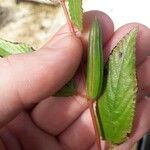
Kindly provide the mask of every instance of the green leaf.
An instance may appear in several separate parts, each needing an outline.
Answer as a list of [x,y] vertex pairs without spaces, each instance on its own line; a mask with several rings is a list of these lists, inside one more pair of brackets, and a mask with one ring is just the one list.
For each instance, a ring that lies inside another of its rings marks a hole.
[[136,43],[137,29],[134,29],[122,39],[113,50],[113,51],[109,59],[108,66],[108,73],[106,86],[102,96],[98,101],[98,105],[96,106],[98,119],[100,124],[101,130],[102,135],[105,139],[113,144],[119,144],[124,141],[126,140],[128,133],[130,133],[132,129],[133,120],[134,116],[136,99],[137,89],[136,68],[135,61],[136,63],[136,58],[135,51]]
[[102,39],[102,31],[99,23],[97,19],[96,18],[92,25],[89,38],[89,44],[88,53],[87,66],[86,83],[86,87],[88,99],[89,98],[93,100],[97,100],[97,99],[100,95],[102,87],[103,79],[103,56]]
[[76,90],[75,82],[73,78],[72,80],[67,83],[64,87],[57,92],[54,96],[60,97],[64,97],[73,96],[75,94]]
[[15,54],[24,53],[33,51],[32,47],[29,46],[29,45],[21,43],[14,43],[1,39],[0,40],[0,56],[3,57],[4,57]]
[[82,31],[83,25],[83,13],[82,4],[82,0],[68,0],[69,11],[70,13],[71,19],[74,24],[75,25],[76,25],[79,30]]

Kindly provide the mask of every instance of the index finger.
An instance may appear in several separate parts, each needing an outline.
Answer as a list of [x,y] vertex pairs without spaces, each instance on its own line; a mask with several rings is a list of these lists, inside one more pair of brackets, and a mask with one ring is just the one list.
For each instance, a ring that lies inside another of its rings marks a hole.
[[10,120],[14,117],[25,107],[33,103],[36,103],[45,98],[53,94],[58,90],[71,79],[77,69],[81,59],[82,55],[82,45],[79,39],[74,36],[70,34],[69,30],[66,28],[64,32],[68,31],[67,34],[63,34],[56,39],[55,38],[49,42],[39,50],[31,53],[15,55],[0,59],[0,82],[1,86],[0,95],[1,99],[0,100],[0,127],[5,123]]

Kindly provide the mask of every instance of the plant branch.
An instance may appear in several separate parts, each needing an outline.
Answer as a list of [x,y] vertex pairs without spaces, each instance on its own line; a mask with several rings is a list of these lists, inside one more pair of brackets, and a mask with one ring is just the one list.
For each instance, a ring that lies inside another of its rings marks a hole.
[[93,101],[89,99],[88,99],[86,95],[82,95],[81,93],[77,92],[76,95],[78,95],[83,98],[87,100],[88,100],[88,107],[90,111],[91,116],[94,129],[96,142],[97,150],[101,150],[101,145],[100,136],[97,124],[96,119],[95,112],[94,114]]
[[70,19],[69,15],[65,2],[65,0],[60,0],[60,3],[63,9],[64,13],[66,17],[67,22],[70,29],[70,32],[74,34],[75,36],[76,34],[74,28]]
[[96,144],[97,150],[101,150],[101,145],[99,132],[96,120],[96,117],[94,111],[93,105],[93,101],[91,100],[89,100],[88,107],[89,107],[92,120],[95,133]]
[[[92,120],[94,128],[96,140],[97,150],[101,150],[101,145],[99,131],[97,125],[96,119],[93,107],[93,101],[87,98],[87,96],[83,96],[88,100],[88,107],[89,107]],[[65,0],[60,0],[61,5],[65,14],[69,28],[70,28],[70,32],[74,34],[76,37],[76,34],[74,28],[70,19],[69,15],[65,2]],[[82,59],[81,66],[82,76],[84,87],[86,84],[84,83],[86,83],[85,79],[84,66],[83,60]]]

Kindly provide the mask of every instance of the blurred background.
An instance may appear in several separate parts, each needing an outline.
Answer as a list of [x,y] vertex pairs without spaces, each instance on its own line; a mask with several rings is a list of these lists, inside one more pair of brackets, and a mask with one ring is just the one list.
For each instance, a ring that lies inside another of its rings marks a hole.
[[[0,38],[2,38],[11,41],[27,43],[32,46],[36,49],[42,46],[50,37],[54,35],[54,34],[66,21],[64,15],[60,6],[57,0],[18,0],[0,0]],[[144,24],[150,28],[150,17],[149,4],[149,0],[83,0],[84,6],[84,11],[93,10],[100,10],[106,13],[111,17],[114,22],[116,29],[125,24],[131,22],[138,22]],[[150,136],[147,134],[135,147],[139,146],[138,150],[150,150]]]
[[[24,42],[29,44],[36,48],[40,47],[49,38],[59,29],[61,25],[63,25],[66,21],[61,8],[58,3],[58,0],[30,0],[35,2],[29,2],[29,0],[4,0],[0,0],[0,37],[11,41]],[[144,24],[150,27],[150,16],[148,0],[123,0],[125,1],[117,0],[83,0],[84,8],[85,12],[86,11],[95,9],[100,10],[108,14],[113,20],[115,25],[115,30],[122,25],[131,22],[139,22]]]
[[86,10],[97,9],[102,11],[106,13],[113,19],[115,26],[116,29],[124,24],[131,22],[139,22],[144,24],[149,27],[150,27],[150,17],[149,0],[87,0],[87,3],[85,4]]

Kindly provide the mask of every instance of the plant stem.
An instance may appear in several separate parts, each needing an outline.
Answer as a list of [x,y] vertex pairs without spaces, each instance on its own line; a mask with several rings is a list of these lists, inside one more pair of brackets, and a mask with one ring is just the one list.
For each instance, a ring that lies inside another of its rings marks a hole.
[[74,34],[75,35],[76,35],[75,32],[74,28],[71,22],[67,8],[65,2],[65,0],[60,0],[61,5],[63,9],[64,13],[66,17],[67,22],[70,29],[70,32]]
[[[98,129],[95,115],[93,107],[93,101],[88,99],[87,97],[85,98],[88,100],[89,100],[88,106],[90,110],[92,120],[95,132],[96,141],[97,149],[97,150],[101,150],[101,146],[100,137]],[[65,0],[60,0],[61,5],[65,14],[69,28],[70,28],[70,32],[74,34],[76,37],[76,34],[74,28],[70,19],[69,15],[65,2]],[[84,65],[83,61],[82,60],[81,64],[81,68],[82,74],[83,82],[84,86],[86,81],[85,80]]]
[[[96,144],[97,150],[101,150],[101,145],[100,136],[98,128],[95,114],[93,106],[93,100],[89,99],[86,95],[86,99],[88,100],[88,107],[90,111],[91,116],[94,129],[95,134]],[[86,83],[85,78],[84,71],[84,67],[83,60],[81,63],[82,75],[84,85],[85,85],[85,81]]]
[[96,117],[94,111],[93,105],[93,101],[91,100],[89,100],[89,106],[88,104],[89,107],[92,120],[95,133],[96,144],[97,150],[101,150],[101,145],[99,132],[96,120]]

